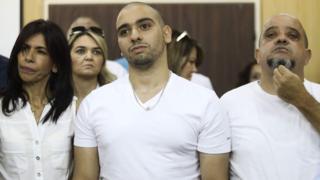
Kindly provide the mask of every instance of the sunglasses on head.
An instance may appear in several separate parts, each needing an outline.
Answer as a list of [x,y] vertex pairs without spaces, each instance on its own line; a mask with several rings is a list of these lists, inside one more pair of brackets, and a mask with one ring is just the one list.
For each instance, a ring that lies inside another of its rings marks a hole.
[[102,29],[98,27],[94,26],[92,26],[88,28],[87,28],[83,26],[75,26],[77,27],[73,27],[71,30],[71,32],[70,37],[71,37],[76,34],[84,33],[90,31],[94,33],[103,37],[104,37],[104,33]]

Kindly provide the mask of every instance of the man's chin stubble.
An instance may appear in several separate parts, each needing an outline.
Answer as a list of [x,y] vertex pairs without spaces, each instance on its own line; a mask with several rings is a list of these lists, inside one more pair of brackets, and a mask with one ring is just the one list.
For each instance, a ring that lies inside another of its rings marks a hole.
[[129,61],[130,65],[136,68],[137,69],[144,70],[148,70],[154,63],[154,61],[150,59],[137,59]]

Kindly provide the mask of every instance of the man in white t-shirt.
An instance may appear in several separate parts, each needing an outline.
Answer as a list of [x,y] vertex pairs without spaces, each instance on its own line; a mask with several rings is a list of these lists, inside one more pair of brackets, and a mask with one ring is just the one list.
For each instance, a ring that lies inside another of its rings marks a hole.
[[[81,16],[77,18],[71,23],[71,24],[67,32],[67,37],[68,39],[71,33],[71,29],[77,26],[83,26],[86,28],[92,27],[92,26],[101,28],[101,27],[95,20],[90,17],[85,16]],[[114,61],[108,60],[107,59],[105,64],[107,69],[118,78],[120,78],[126,75],[127,75],[127,70],[124,68],[118,63]]]
[[97,89],[85,98],[80,107],[75,124],[75,165],[74,180],[86,179],[137,180],[200,180],[228,180],[228,153],[230,149],[230,138],[228,120],[225,113],[219,104],[218,98],[214,92],[194,84],[170,72],[167,63],[166,45],[171,41],[171,28],[165,24],[157,10],[143,3],[130,3],[121,10],[117,18],[117,29],[118,43],[122,52],[129,62],[129,75],[114,82]]
[[[223,95],[221,99],[223,105],[228,113],[230,120],[232,139],[232,153],[230,158],[231,180],[303,180],[315,180],[320,178],[320,137],[317,131],[319,128],[319,122],[315,116],[310,116],[312,110],[320,99],[320,85],[304,80],[304,67],[308,62],[311,56],[311,51],[308,47],[308,42],[306,34],[299,20],[294,17],[287,14],[280,14],[273,17],[264,25],[262,35],[260,36],[259,47],[256,51],[256,59],[262,70],[261,80],[253,82],[230,91]],[[306,102],[296,102],[299,99]]]

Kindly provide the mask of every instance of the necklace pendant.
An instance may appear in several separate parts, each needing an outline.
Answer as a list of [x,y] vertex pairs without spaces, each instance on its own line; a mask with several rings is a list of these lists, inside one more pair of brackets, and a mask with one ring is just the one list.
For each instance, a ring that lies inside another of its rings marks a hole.
[[172,73],[170,71],[169,76],[166,82],[165,83],[164,88],[163,86],[159,93],[161,94],[157,95],[158,96],[156,101],[153,104],[153,105],[145,107],[143,105],[139,99],[139,98],[136,93],[134,88],[133,87],[131,83],[131,86],[133,91],[133,95],[135,100],[140,107],[146,111],[149,111],[153,109],[157,106],[160,101],[165,90],[170,78]]

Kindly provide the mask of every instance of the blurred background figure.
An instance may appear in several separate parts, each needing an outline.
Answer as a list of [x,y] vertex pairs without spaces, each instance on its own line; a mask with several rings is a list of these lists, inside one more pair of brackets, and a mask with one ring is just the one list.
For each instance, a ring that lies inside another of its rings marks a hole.
[[[101,29],[101,26],[93,19],[90,17],[83,16],[79,17],[72,22],[67,32],[67,38],[69,39],[71,34],[72,28],[79,26],[82,26],[88,29],[91,27],[96,27],[100,29]],[[127,70],[120,65],[119,63],[106,59],[106,61],[105,65],[109,71],[113,74],[118,78],[122,77],[127,74]]]
[[253,61],[251,62],[245,66],[245,67],[239,74],[239,80],[237,86],[238,87],[253,81],[260,80],[261,74],[261,69],[260,65],[258,65],[256,61]]
[[6,89],[0,95],[1,99],[0,126],[0,179],[13,180],[19,179],[32,180],[38,179],[53,180],[68,180],[72,172],[72,142],[74,133],[73,126],[73,121],[75,117],[76,104],[73,95],[73,90],[71,76],[71,62],[69,49],[67,41],[63,32],[57,25],[50,21],[36,20],[26,25],[22,30],[14,44],[8,65],[8,84]]
[[115,62],[120,63],[118,64],[122,65],[122,67],[126,69],[128,72],[129,66],[129,64],[126,58],[122,56],[121,57],[115,60]]
[[210,78],[202,74],[198,73],[192,73],[191,82],[193,82],[197,84],[201,85],[207,88],[212,90],[214,89],[212,85],[211,80],[209,79]]
[[5,57],[1,55],[0,56],[0,90],[6,87],[7,83],[7,69],[8,59]]
[[74,91],[77,98],[77,108],[84,97],[88,95],[90,92],[98,87],[106,84],[111,82],[116,79],[115,75],[114,75],[108,71],[105,65],[107,57],[108,58],[106,40],[105,42],[103,30],[98,27],[92,26],[88,28],[81,26],[76,26],[71,29],[68,40],[71,52],[72,67],[72,71],[74,84]]
[[202,64],[203,58],[203,52],[201,48],[195,40],[189,37],[187,32],[185,31],[181,33],[177,30],[172,29],[172,41],[168,45],[168,61],[169,69],[176,74],[180,76],[193,82],[208,88],[213,89],[210,79],[202,74],[196,73],[198,71],[198,67]]

